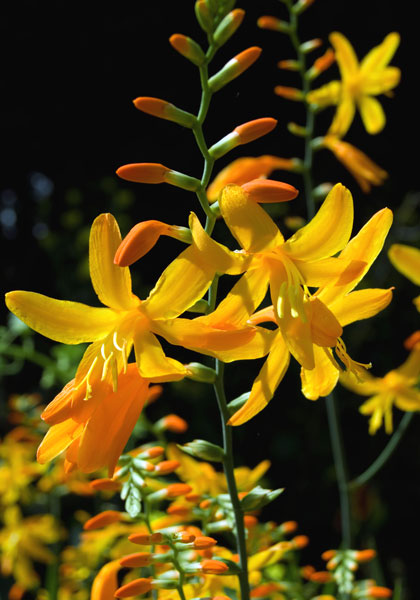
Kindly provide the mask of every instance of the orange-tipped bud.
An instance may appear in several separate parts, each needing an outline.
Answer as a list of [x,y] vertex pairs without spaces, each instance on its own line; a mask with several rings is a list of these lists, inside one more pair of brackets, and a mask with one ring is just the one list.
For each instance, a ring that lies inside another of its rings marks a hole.
[[285,86],[275,86],[274,91],[275,94],[284,98],[295,101],[301,101],[304,99],[304,95],[302,91],[296,88]]
[[277,66],[281,69],[292,71],[298,71],[300,67],[299,63],[295,60],[288,59],[286,60],[282,60],[277,63]]
[[314,38],[316,39],[313,39],[303,43],[300,47],[301,51],[305,53],[305,54],[310,52],[320,47],[323,43],[322,39],[318,38]]
[[212,574],[219,575],[224,573],[229,570],[229,567],[224,563],[220,561],[212,559],[206,559],[201,562],[201,569],[203,573],[208,574]]
[[193,543],[194,543],[194,548],[202,550],[203,549],[207,549],[212,547],[217,544],[217,540],[207,536],[200,536],[196,537]]
[[182,483],[173,483],[175,484],[171,484],[166,487],[166,497],[169,498],[173,498],[187,494],[192,491],[192,487],[190,485]]
[[290,201],[298,195],[298,190],[292,185],[278,181],[266,179],[256,179],[246,183],[241,186],[248,196],[249,199],[258,203],[269,203]]
[[331,573],[327,571],[315,571],[309,576],[309,580],[318,583],[327,583],[333,580],[333,577]]
[[94,490],[105,491],[116,491],[121,489],[121,482],[117,481],[107,478],[103,478],[101,479],[97,479],[90,481],[90,485]]
[[122,515],[119,511],[111,510],[101,512],[84,523],[83,529],[88,531],[98,529],[119,521],[122,519]]
[[279,19],[273,16],[269,16],[265,15],[260,17],[257,21],[257,24],[259,28],[286,33],[290,31],[290,25],[286,22]]
[[234,9],[225,16],[217,27],[214,33],[213,40],[216,45],[221,46],[228,41],[228,40],[235,32],[238,28],[242,22],[246,12],[242,9]]
[[159,474],[160,475],[165,475],[173,472],[180,467],[180,465],[179,461],[173,460],[166,460],[168,461],[163,461],[156,465],[155,468],[155,473]]
[[172,504],[166,510],[167,514],[173,515],[177,515],[183,517],[187,516],[190,512],[191,510],[188,506],[184,505],[176,504]]
[[236,127],[234,130],[239,136],[240,140],[240,144],[244,144],[255,140],[265,135],[274,129],[278,122],[275,118],[267,117],[250,121]]
[[174,433],[184,433],[188,428],[188,423],[183,419],[177,415],[173,414],[164,416],[162,420],[164,427],[164,429],[170,431]]
[[230,597],[223,595],[217,595],[212,597],[212,600],[231,600]]
[[250,593],[250,598],[262,598],[267,597],[276,592],[280,591],[284,589],[282,585],[276,582],[269,583],[264,583],[254,588]]
[[151,578],[141,578],[132,581],[124,585],[116,590],[115,594],[114,594],[116,598],[124,598],[136,596],[142,594],[149,592],[152,588]]
[[168,232],[170,226],[162,222],[155,220],[150,220],[139,223],[133,227],[127,235],[122,241],[118,248],[114,258],[114,263],[122,267],[129,266],[141,258],[153,248],[161,235]]
[[116,170],[116,174],[121,178],[128,181],[142,183],[158,184],[165,182],[165,176],[170,170],[170,169],[161,164],[155,163],[133,163],[122,166]]
[[138,97],[133,102],[136,108],[141,111],[156,117],[168,120],[189,128],[193,127],[196,122],[196,117],[189,113],[178,108],[172,104],[162,99],[151,97]]
[[209,499],[204,499],[199,505],[200,508],[202,509],[206,509],[210,507],[212,503],[211,502]]
[[205,60],[205,55],[203,51],[199,45],[192,39],[182,34],[173,34],[169,39],[170,43],[174,49],[197,66],[201,66]]
[[152,554],[148,552],[139,552],[128,555],[124,556],[120,561],[120,565],[123,567],[134,568],[138,568],[148,566],[152,563]]
[[194,542],[196,538],[197,537],[193,534],[188,532],[181,532],[176,536],[176,540],[181,543],[185,544],[189,544]]
[[255,516],[251,515],[245,515],[244,518],[244,524],[245,528],[250,529],[254,527],[258,524],[258,520]]
[[420,331],[416,331],[408,337],[404,342],[404,347],[408,350],[413,350],[417,344],[420,344]]
[[149,448],[143,449],[140,451],[141,456],[146,457],[146,455],[149,459],[153,459],[161,456],[164,454],[165,450],[163,447],[159,446],[154,446]]
[[377,552],[373,549],[364,549],[366,550],[355,551],[354,556],[355,560],[359,562],[367,562],[371,560],[376,557]]
[[300,570],[302,577],[309,580],[311,577],[316,571],[315,567],[314,567],[311,565],[304,565]]
[[201,496],[198,494],[193,492],[193,493],[188,494],[185,496],[185,500],[192,503],[196,503],[200,500]]
[[335,61],[335,53],[330,47],[322,56],[315,60],[313,68],[318,74],[328,69]]
[[149,387],[148,393],[146,401],[146,405],[149,405],[154,402],[162,395],[163,391],[163,386],[158,384]]
[[213,18],[210,11],[208,4],[206,0],[197,0],[195,3],[195,13],[199,24],[203,30],[207,33],[211,32],[213,29]]
[[256,61],[260,55],[262,50],[258,47],[251,47],[237,55],[225,64],[225,66],[217,73],[210,78],[208,82],[210,88],[212,92],[216,92],[228,83],[240,75]]
[[294,6],[293,7],[294,12],[298,14],[302,13],[305,10],[311,6],[315,0],[298,0]]
[[367,590],[367,596],[370,598],[389,598],[391,597],[393,593],[391,589],[381,586],[370,586]]
[[297,530],[298,524],[296,521],[290,520],[292,521],[287,521],[282,523],[280,526],[282,533],[290,534]]
[[330,550],[324,551],[321,556],[324,559],[322,560],[328,561],[332,559],[332,558],[336,556],[337,552],[337,551],[332,549]]
[[304,535],[299,535],[294,537],[291,541],[294,547],[298,549],[304,548],[305,547],[309,544],[309,540],[308,536]]
[[164,538],[161,533],[157,532],[152,534],[131,534],[128,538],[130,542],[141,545],[147,545],[160,544],[163,542]]

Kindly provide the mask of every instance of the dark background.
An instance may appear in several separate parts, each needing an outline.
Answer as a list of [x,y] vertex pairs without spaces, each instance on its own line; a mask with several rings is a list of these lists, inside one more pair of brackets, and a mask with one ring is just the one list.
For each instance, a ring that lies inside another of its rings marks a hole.
[[[185,226],[189,210],[201,211],[193,195],[171,187],[129,184],[113,175],[120,165],[132,162],[158,162],[200,178],[202,161],[190,132],[136,111],[130,100],[140,95],[161,97],[187,110],[197,112],[200,94],[197,69],[172,49],[167,40],[174,32],[188,34],[206,47],[204,36],[195,21],[192,1],[163,2],[80,3],[27,2],[1,9],[0,22],[2,66],[0,224],[2,228],[2,279],[4,290],[27,289],[60,298],[97,304],[87,276],[87,241],[90,224],[98,213],[110,211],[116,215],[124,235],[135,222],[154,218]],[[391,64],[402,68],[402,79],[393,98],[380,97],[388,117],[385,130],[369,138],[358,115],[346,139],[360,148],[391,174],[385,185],[366,195],[334,157],[325,151],[315,158],[315,183],[342,181],[355,195],[355,232],[379,209],[388,205],[397,215],[387,244],[398,241],[418,245],[420,236],[418,223],[419,197],[418,168],[418,34],[414,3],[318,0],[301,19],[301,40],[322,37],[325,47],[308,56],[308,61],[325,51],[329,31],[341,31],[352,41],[360,59],[392,30],[400,31],[403,40]],[[322,568],[319,552],[339,544],[338,499],[329,444],[324,401],[311,402],[300,396],[298,370],[294,364],[269,408],[235,433],[238,462],[253,466],[268,456],[273,462],[268,484],[287,490],[263,515],[276,521],[297,519],[313,542],[307,558]],[[244,121],[271,115],[280,121],[273,133],[247,147],[240,147],[219,161],[221,166],[242,155],[302,156],[302,144],[285,129],[288,121],[304,122],[302,107],[273,95],[274,85],[300,85],[296,75],[276,68],[277,60],[295,57],[287,37],[257,28],[256,19],[264,13],[286,18],[283,5],[273,0],[237,2],[247,13],[240,30],[216,56],[211,73],[244,48],[255,45],[264,48],[261,57],[250,70],[214,96],[204,130],[209,146]],[[353,498],[359,546],[377,543],[389,586],[400,573],[410,580],[414,557],[408,543],[418,529],[419,477],[418,423],[415,419],[398,452],[375,480]],[[397,286],[392,306],[374,320],[347,328],[345,336],[351,355],[365,362],[372,360],[375,375],[382,375],[405,360],[402,342],[418,325],[418,316],[410,300],[419,292],[390,266],[385,253],[370,273],[366,286]],[[381,431],[373,438],[368,435],[366,418],[358,413],[360,399],[338,390],[350,472],[354,477],[374,459],[388,439]],[[177,412],[190,421],[190,436],[219,440],[218,414],[211,398],[198,398],[201,387],[184,383],[172,390],[173,398],[154,410]],[[165,240],[132,269],[136,292],[143,298],[165,266],[181,249],[175,241]],[[243,372],[253,369],[243,362],[231,369],[227,386],[231,398],[249,389],[251,379],[243,382]],[[33,367],[27,376],[5,381],[4,394],[36,390],[39,373]],[[317,133],[324,134],[332,117],[332,109],[319,117]],[[302,187],[299,177],[278,171],[275,177]],[[304,215],[304,198],[295,200],[291,214]],[[314,85],[338,76],[336,65]]]

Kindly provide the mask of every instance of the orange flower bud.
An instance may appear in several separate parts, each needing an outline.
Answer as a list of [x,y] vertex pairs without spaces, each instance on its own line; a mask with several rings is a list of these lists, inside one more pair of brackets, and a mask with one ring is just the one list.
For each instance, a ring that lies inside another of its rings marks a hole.
[[[177,539],[178,542],[187,544],[192,543],[195,541],[196,537],[194,534],[187,532],[182,532],[178,534]],[[178,484],[181,485],[183,484]]]
[[318,572],[313,572],[309,577],[310,581],[316,582],[319,583],[327,583],[333,580],[333,577],[331,573],[327,571],[316,571]]
[[330,67],[335,61],[335,53],[330,47],[322,56],[315,60],[313,67],[313,69],[320,73],[324,71]]
[[333,549],[325,551],[324,551],[321,556],[323,559],[323,560],[327,561],[331,559],[336,556],[337,552],[336,550],[331,550]]
[[218,25],[213,37],[214,41],[218,46],[222,46],[235,32],[239,27],[242,22],[246,12],[242,9],[234,9],[226,15]]
[[107,491],[118,491],[121,487],[121,482],[117,481],[107,478],[103,478],[101,479],[97,479],[90,481],[90,485],[94,490]]
[[284,533],[290,533],[294,532],[297,528],[298,527],[298,523],[296,521],[290,520],[292,521],[287,521],[282,523],[280,527],[281,527],[281,531]]
[[416,331],[408,337],[404,342],[404,347],[408,350],[413,350],[416,345],[420,343],[420,331]]
[[229,567],[224,563],[220,561],[212,559],[206,559],[201,562],[201,569],[203,573],[208,574],[212,574],[219,575],[224,573],[229,570]]
[[172,104],[164,100],[152,97],[138,97],[133,102],[136,108],[141,111],[156,117],[168,120],[189,128],[193,127],[196,121],[196,117],[193,115],[178,108]]
[[212,92],[218,91],[220,89],[225,85],[240,75],[258,59],[262,51],[260,47],[250,47],[237,55],[225,64],[223,68],[209,79],[208,83]]
[[116,590],[115,595],[116,598],[125,598],[135,596],[149,592],[152,588],[151,578],[141,578],[132,581],[124,585]]
[[148,457],[152,459],[152,458],[156,458],[162,455],[165,451],[163,447],[159,446],[154,446],[144,450],[144,454],[147,454]]
[[161,533],[157,532],[152,534],[133,534],[129,535],[128,540],[133,543],[141,545],[146,545],[161,544],[164,539]]
[[122,514],[118,511],[112,510],[108,510],[102,512],[85,522],[83,528],[85,530],[93,530],[101,528],[121,520]]
[[246,183],[241,186],[251,200],[255,202],[264,203],[269,203],[289,201],[295,198],[299,192],[295,187],[289,184],[278,181],[266,179],[256,179]]
[[173,414],[165,416],[162,420],[165,429],[175,433],[184,433],[188,428],[188,423],[183,419],[177,415]]
[[298,101],[302,101],[304,97],[303,92],[296,88],[285,86],[275,86],[274,91],[275,94],[284,98],[291,100]]
[[122,567],[137,568],[148,566],[152,563],[152,554],[148,552],[139,552],[124,556],[120,561],[120,564]]
[[205,509],[209,508],[211,505],[211,501],[208,499],[204,499],[199,505],[200,508]]
[[306,565],[301,568],[301,574],[304,578],[309,580],[311,577],[316,571],[316,569],[311,565]]
[[245,528],[250,529],[254,527],[258,524],[258,520],[255,516],[251,515],[245,515],[244,518],[244,524]]
[[200,66],[204,63],[205,59],[205,55],[203,51],[199,45],[192,39],[182,34],[174,34],[168,39],[173,48],[196,65]]
[[299,64],[296,60],[292,60],[288,59],[286,60],[282,60],[277,63],[277,66],[281,69],[292,71],[298,71],[299,69]]
[[282,585],[276,582],[272,582],[268,583],[264,583],[254,588],[250,593],[250,598],[263,598],[269,596],[273,593],[280,591],[284,588]]
[[175,484],[171,484],[166,487],[166,497],[169,498],[174,498],[180,496],[182,496],[192,491],[192,487],[190,485],[182,483],[173,483]]
[[193,492],[193,493],[188,494],[185,496],[185,500],[192,503],[196,503],[200,500],[201,496],[198,494]]
[[388,588],[381,586],[370,586],[367,590],[367,595],[371,598],[390,598],[392,595],[392,590]]
[[273,118],[267,117],[250,121],[236,127],[234,130],[239,136],[240,140],[240,144],[244,144],[255,140],[265,135],[274,129],[278,121]]
[[165,176],[170,170],[169,168],[157,163],[133,163],[122,166],[116,170],[116,174],[123,179],[129,181],[134,182],[156,184],[165,182]]
[[193,543],[194,543],[194,547],[197,549],[205,549],[210,548],[217,544],[217,540],[207,536],[199,536],[197,537],[196,537]]
[[168,461],[163,461],[156,465],[155,468],[155,472],[160,475],[165,475],[174,472],[180,465],[179,461],[173,460],[166,460]]
[[153,385],[149,387],[148,394],[146,402],[146,405],[149,405],[155,401],[156,399],[160,397],[163,392],[163,386],[162,386],[158,384],[157,385]]
[[355,551],[354,556],[355,560],[359,562],[367,562],[371,560],[376,557],[377,552],[373,549],[364,549],[366,550]]
[[304,535],[299,535],[294,537],[291,541],[294,547],[300,549],[305,547],[309,544],[309,540],[308,536]]
[[284,33],[289,31],[290,27],[288,23],[277,18],[273,16],[268,16],[266,15],[259,18],[258,17],[257,24],[259,28],[282,32]]
[[114,258],[114,263],[122,267],[129,266],[141,258],[153,248],[160,236],[169,230],[170,226],[162,222],[155,220],[150,220],[139,223],[132,228],[122,241],[118,248]]
[[190,513],[190,509],[188,506],[184,505],[176,504],[172,504],[167,508],[166,513],[172,515],[176,515],[184,517]]

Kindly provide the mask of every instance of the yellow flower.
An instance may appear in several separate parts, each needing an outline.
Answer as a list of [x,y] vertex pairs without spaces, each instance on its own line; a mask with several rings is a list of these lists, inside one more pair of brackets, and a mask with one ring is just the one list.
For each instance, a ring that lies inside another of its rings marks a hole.
[[355,51],[346,37],[337,31],[330,34],[330,41],[334,49],[341,76],[341,82],[333,81],[317,90],[308,93],[308,101],[322,107],[334,104],[338,105],[334,118],[328,133],[342,138],[347,132],[353,120],[356,108],[360,111],[363,122],[368,133],[375,134],[383,129],[386,119],[381,105],[374,96],[388,92],[398,85],[400,78],[400,69],[388,66],[399,44],[400,38],[398,33],[394,32],[386,36],[382,43],[371,50],[359,64]]
[[[420,286],[420,250],[411,246],[400,244],[394,244],[390,247],[388,255],[391,262],[395,268],[417,286]],[[420,296],[418,296],[413,301],[420,312]]]
[[417,387],[420,376],[420,347],[416,346],[402,365],[396,369],[391,371],[381,378],[375,377],[367,373],[363,381],[359,381],[350,373],[343,373],[340,377],[340,381],[344,386],[358,394],[371,397],[360,406],[360,412],[365,415],[370,415],[369,430],[370,434],[374,434],[381,426],[384,420],[385,430],[388,434],[393,432],[393,424],[392,409],[393,405],[404,411],[420,411],[420,391]]
[[373,185],[382,185],[388,174],[374,162],[365,154],[357,148],[349,143],[341,140],[337,137],[333,135],[326,135],[322,141],[322,145],[331,150],[338,160],[344,165],[357,181],[363,192],[368,193]]

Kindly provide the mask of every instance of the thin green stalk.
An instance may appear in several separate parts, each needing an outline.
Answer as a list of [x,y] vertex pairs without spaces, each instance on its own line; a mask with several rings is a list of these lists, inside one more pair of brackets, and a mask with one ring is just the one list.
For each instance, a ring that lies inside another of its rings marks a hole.
[[327,414],[333,455],[339,493],[340,505],[340,512],[342,535],[342,543],[343,549],[351,549],[351,520],[349,494],[347,479],[347,472],[343,447],[341,429],[334,397],[332,392],[326,399]]
[[223,381],[224,367],[224,363],[216,359],[215,367],[217,376],[214,386],[215,393],[219,408],[221,419],[223,435],[223,445],[225,456],[223,463],[224,471],[232,504],[235,521],[235,533],[241,571],[238,575],[241,593],[241,600],[249,600],[249,589],[245,530],[242,510],[240,504],[234,473],[232,433],[232,428],[226,424],[229,419],[229,415]]
[[367,482],[383,468],[383,467],[392,455],[396,449],[413,418],[415,412],[406,412],[400,422],[398,427],[383,450],[371,465],[361,474],[348,483],[348,489],[351,490],[356,489]]

